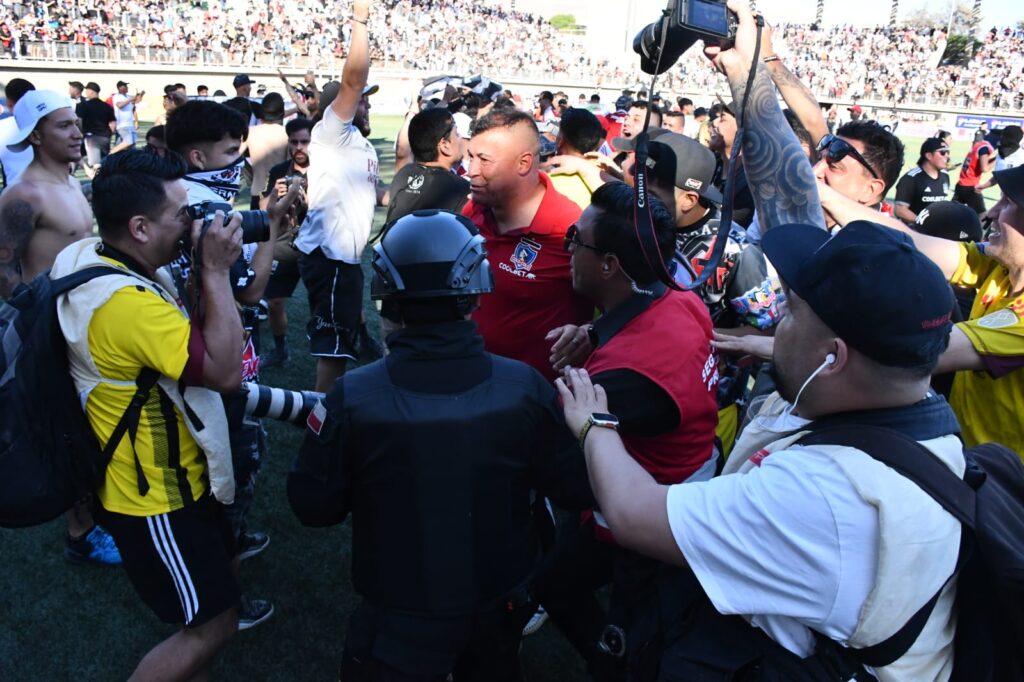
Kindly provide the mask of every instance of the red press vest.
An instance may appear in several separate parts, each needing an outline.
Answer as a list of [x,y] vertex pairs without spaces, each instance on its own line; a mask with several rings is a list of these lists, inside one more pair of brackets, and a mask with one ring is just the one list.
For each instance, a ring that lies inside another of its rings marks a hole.
[[611,339],[592,353],[584,367],[592,376],[608,370],[626,369],[639,373],[659,385],[675,402],[680,416],[679,422],[673,431],[656,436],[642,437],[622,434],[626,450],[661,484],[672,484],[684,481],[706,463],[712,452],[718,413],[716,393],[718,379],[717,356],[711,348],[712,324],[707,308],[695,294],[670,290],[639,315],[628,323]]

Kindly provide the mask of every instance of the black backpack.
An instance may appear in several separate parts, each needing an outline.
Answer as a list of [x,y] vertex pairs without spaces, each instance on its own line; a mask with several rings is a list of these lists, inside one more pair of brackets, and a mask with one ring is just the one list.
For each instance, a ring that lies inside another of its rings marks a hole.
[[[1024,466],[1016,452],[993,442],[965,450],[967,468],[963,480],[959,479],[924,446],[897,431],[873,426],[849,425],[821,429],[799,440],[800,445],[825,444],[856,447],[911,480],[962,523],[963,533],[957,566],[956,625],[952,682],[1024,680]],[[913,644],[925,624],[937,600],[937,593],[901,630],[887,640],[867,649],[847,650],[867,666],[881,667],[899,659]]]
[[159,378],[159,373],[147,367],[136,380],[138,389],[105,448],[101,449],[89,424],[70,373],[66,342],[60,328],[56,310],[58,296],[99,276],[126,273],[113,267],[91,267],[52,281],[47,272],[16,288],[9,300],[0,307],[0,426],[0,526],[14,528],[41,524],[60,515],[94,491],[102,481],[111,456],[127,430],[133,436],[149,391]]

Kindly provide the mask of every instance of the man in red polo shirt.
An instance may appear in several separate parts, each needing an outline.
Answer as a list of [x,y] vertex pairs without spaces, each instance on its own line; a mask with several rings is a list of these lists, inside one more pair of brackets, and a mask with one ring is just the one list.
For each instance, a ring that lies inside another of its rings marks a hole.
[[487,241],[486,246],[495,278],[495,290],[473,315],[488,351],[525,362],[553,381],[556,375],[549,360],[550,342],[544,340],[548,331],[562,325],[586,323],[593,317],[593,305],[573,290],[568,255],[563,246],[565,233],[581,214],[580,207],[553,188],[547,175],[538,170],[540,137],[531,115],[517,110],[495,110],[478,120],[468,149],[471,198],[462,213],[475,224]]

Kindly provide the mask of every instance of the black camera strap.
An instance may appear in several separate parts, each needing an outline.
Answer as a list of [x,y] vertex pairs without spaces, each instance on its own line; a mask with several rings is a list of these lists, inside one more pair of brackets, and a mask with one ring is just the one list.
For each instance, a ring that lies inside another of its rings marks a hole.
[[[684,290],[675,280],[661,256],[650,208],[650,198],[647,174],[648,146],[649,138],[647,130],[650,123],[651,107],[648,107],[642,132],[636,137],[634,170],[635,174],[634,213],[634,228],[644,256],[649,266],[664,285],[678,291]],[[699,288],[714,274],[723,255],[731,228],[736,178],[744,135],[748,96],[754,80],[760,57],[761,38],[764,22],[762,15],[756,15],[756,44],[737,122],[738,128],[728,165],[720,224],[713,248],[708,261],[701,272],[685,290],[693,290]],[[655,74],[660,72],[661,58],[669,31],[663,28],[655,70]],[[654,94],[657,75],[653,75],[650,93]],[[667,12],[662,21],[668,21]]]

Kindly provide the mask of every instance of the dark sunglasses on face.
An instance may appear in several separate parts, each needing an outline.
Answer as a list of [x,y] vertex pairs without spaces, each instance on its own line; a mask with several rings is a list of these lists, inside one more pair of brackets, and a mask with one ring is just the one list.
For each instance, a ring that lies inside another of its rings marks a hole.
[[951,154],[949,149],[940,149],[933,152],[947,157]]
[[600,254],[605,254],[606,252],[593,246],[583,243],[580,238],[578,228],[576,224],[571,224],[566,232],[563,245],[565,250],[571,253],[578,247],[583,247],[594,251]]
[[831,134],[827,134],[821,140],[817,146],[816,150],[820,154],[827,151],[829,160],[833,162],[838,162],[847,156],[853,156],[875,179],[879,179],[879,176],[859,151],[849,143],[841,138]]

